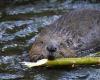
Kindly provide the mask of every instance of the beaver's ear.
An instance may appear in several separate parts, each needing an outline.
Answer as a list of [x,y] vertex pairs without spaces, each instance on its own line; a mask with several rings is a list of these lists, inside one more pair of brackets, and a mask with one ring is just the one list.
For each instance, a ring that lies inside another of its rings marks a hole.
[[46,28],[44,27],[39,27],[38,30],[38,32],[40,32],[44,30]]
[[48,31],[48,27],[50,26],[46,25],[45,27],[39,27],[38,30],[39,32],[43,32]]
[[49,30],[47,26],[45,27],[39,28],[38,30],[40,34],[40,35],[44,35],[49,32]]

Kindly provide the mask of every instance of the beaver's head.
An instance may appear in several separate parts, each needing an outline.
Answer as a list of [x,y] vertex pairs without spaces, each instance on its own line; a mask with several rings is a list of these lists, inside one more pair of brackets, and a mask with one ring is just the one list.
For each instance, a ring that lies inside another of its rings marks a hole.
[[56,58],[65,57],[75,57],[75,52],[70,48],[69,47],[68,42],[71,46],[71,42],[66,41],[66,36],[65,38],[63,33],[63,35],[59,34],[59,32],[55,32],[54,30],[51,30],[48,28],[43,30],[42,31],[38,36],[34,42],[32,47],[30,51],[30,55],[31,61],[36,61],[40,59],[47,58],[51,60]]

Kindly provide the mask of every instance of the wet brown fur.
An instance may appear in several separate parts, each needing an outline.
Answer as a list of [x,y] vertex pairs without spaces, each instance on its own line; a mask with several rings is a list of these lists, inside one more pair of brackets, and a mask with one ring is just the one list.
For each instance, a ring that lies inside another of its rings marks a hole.
[[53,44],[57,45],[58,49],[56,53],[55,52],[55,56],[56,58],[61,57],[76,57],[76,51],[80,50],[81,52],[81,50],[90,49],[100,46],[100,11],[96,10],[74,10],[76,11],[72,11],[64,15],[58,19],[58,20],[46,27],[42,30],[41,31],[36,39],[36,41],[34,42],[29,54],[30,54],[31,61],[35,61],[39,59],[46,58],[47,58],[48,50],[47,52],[46,48],[49,44]]

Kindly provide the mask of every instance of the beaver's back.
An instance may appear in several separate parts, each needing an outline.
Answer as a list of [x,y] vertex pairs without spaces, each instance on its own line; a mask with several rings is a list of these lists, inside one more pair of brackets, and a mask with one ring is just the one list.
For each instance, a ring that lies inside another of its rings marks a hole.
[[[96,46],[97,44],[97,47],[99,42],[100,44],[100,11],[96,10],[91,10],[85,9],[87,10],[78,10],[72,11],[66,14],[60,18],[59,19],[49,26],[49,27],[53,27],[51,28],[52,30],[51,32],[55,31],[54,32],[59,34],[59,33],[63,36],[68,32],[70,32],[72,36],[71,36],[74,40],[75,41],[77,42],[78,38],[80,41],[81,39],[84,45],[85,43],[84,47],[87,48],[89,47],[90,49],[90,45],[92,48],[92,46]],[[68,38],[68,36],[65,37]],[[87,44],[89,45],[86,45]]]

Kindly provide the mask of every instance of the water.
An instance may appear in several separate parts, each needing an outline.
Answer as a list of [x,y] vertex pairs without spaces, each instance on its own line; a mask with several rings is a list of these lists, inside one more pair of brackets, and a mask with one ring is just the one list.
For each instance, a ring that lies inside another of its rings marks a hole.
[[42,27],[45,27],[45,25],[48,25],[56,20],[64,13],[74,9],[84,9],[89,8],[100,10],[100,4],[92,4],[84,2],[70,3],[70,0],[60,1],[57,2],[57,0],[51,0],[50,2],[44,1],[40,3],[41,2],[37,2],[30,4],[31,3],[26,4],[26,2],[23,6],[23,4],[17,5],[11,5],[7,7],[2,7],[0,10],[0,80],[15,80],[13,79],[20,80],[100,80],[100,68],[96,67],[80,67],[73,69],[47,69],[43,68],[35,69],[37,68],[29,69],[28,69],[20,64],[19,62],[24,61],[29,61],[29,57],[28,53],[36,36],[37,36],[39,32]]

